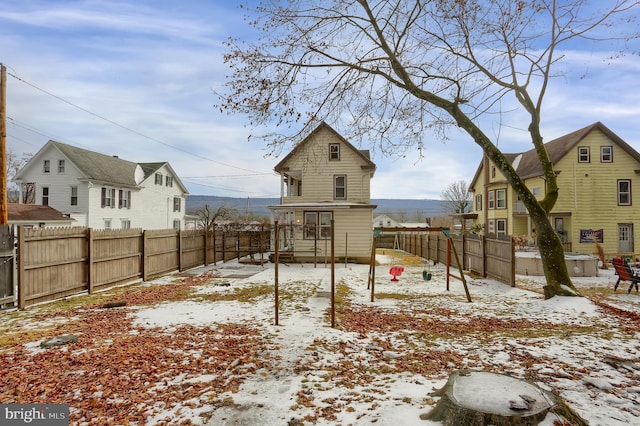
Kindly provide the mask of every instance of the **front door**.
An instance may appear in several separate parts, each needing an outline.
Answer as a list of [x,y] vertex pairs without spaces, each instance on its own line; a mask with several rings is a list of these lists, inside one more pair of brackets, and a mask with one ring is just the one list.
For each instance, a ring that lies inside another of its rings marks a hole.
[[633,224],[618,224],[618,253],[634,253],[633,234]]

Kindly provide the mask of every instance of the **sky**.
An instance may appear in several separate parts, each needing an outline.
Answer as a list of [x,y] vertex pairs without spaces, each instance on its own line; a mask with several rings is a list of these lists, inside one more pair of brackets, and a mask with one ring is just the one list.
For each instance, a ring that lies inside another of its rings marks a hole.
[[[136,162],[169,162],[191,194],[246,198],[279,197],[280,181],[273,168],[289,150],[274,158],[261,141],[249,138],[251,129],[242,115],[229,116],[215,109],[215,91],[220,89],[230,71],[223,62],[225,39],[251,34],[238,2],[219,2],[203,0],[122,2],[114,1],[5,0],[0,11],[0,60],[7,68],[7,149],[16,154],[35,153],[50,139]],[[611,53],[596,45],[571,44],[571,49],[563,52],[562,76],[553,80],[546,101],[542,125],[545,140],[551,140],[600,120],[639,152],[638,119],[640,112],[640,56],[627,56],[612,63],[606,59]],[[415,151],[400,157],[385,157],[374,149],[372,159],[378,167],[372,182],[372,198],[419,199],[440,199],[443,190],[453,182],[472,179],[481,159],[482,150],[463,134],[455,134],[452,141],[427,140],[422,160]],[[521,152],[532,148],[527,140],[526,124],[501,127],[498,146],[505,152]]]

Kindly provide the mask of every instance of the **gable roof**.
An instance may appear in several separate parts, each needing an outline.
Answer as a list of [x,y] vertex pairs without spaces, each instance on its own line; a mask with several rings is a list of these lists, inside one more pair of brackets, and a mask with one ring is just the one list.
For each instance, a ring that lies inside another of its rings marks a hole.
[[189,192],[183,184],[171,166],[168,162],[154,162],[150,163],[139,163],[139,165],[143,171],[145,180],[154,174],[163,167],[166,167],[174,177],[175,181],[179,186],[181,190],[184,194],[189,194]]
[[[602,123],[598,121],[590,125],[550,141],[544,144],[551,162],[555,165],[576,146],[590,133],[595,130],[599,130],[637,161],[640,163],[640,154],[632,147]],[[513,165],[516,158],[521,157],[517,165],[516,170],[519,176],[524,179],[527,179],[543,175],[543,170],[534,147],[534,149],[521,153],[516,153],[504,154],[507,160]],[[477,179],[482,168],[482,162],[481,162],[471,183],[470,187],[473,187]]]
[[49,206],[30,204],[7,203],[7,213],[9,222],[23,222],[27,221],[36,222],[34,221],[43,222],[59,221],[62,222],[73,222],[75,220],[65,215]]
[[[40,153],[45,151],[48,147],[52,147],[61,153],[73,163],[84,177],[89,180],[123,186],[136,187],[135,172],[138,165],[136,163],[121,159],[115,156],[110,156],[59,142],[50,139],[33,158],[30,162],[36,159]],[[19,179],[20,171],[15,178]]]
[[282,159],[274,168],[276,172],[280,173],[286,170],[284,166],[288,160],[297,155],[299,151],[315,137],[322,129],[326,129],[330,131],[344,144],[359,156],[365,164],[364,168],[365,168],[375,172],[376,166],[370,159],[370,155],[369,150],[359,150],[349,142],[330,126],[326,122],[322,121],[311,133],[295,146],[293,150]]
[[[138,186],[140,182],[136,182],[136,168],[141,168],[146,179],[162,167],[166,165],[170,170],[176,179],[179,186],[184,193],[188,195],[188,191],[179,179],[171,167],[167,162],[141,163],[137,163],[121,159],[116,156],[111,156],[88,150],[52,140],[49,140],[33,158],[30,162],[48,147],[52,147],[56,149],[72,162],[86,179],[91,181],[109,184],[115,186],[130,187],[134,188]],[[20,171],[14,178],[15,180],[19,179]]]

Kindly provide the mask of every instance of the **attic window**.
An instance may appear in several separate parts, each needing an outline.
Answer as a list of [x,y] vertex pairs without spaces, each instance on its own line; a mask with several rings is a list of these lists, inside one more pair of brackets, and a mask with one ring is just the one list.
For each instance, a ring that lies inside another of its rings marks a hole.
[[58,160],[58,173],[64,173],[65,171],[65,160]]
[[50,173],[50,160],[44,160],[43,165],[43,173]]
[[340,144],[336,143],[331,143],[333,144],[329,144],[329,161],[339,161],[340,159]]
[[166,176],[165,181],[167,187],[173,187],[173,177],[171,176]]
[[581,146],[583,147],[578,147],[578,162],[581,163],[589,163],[590,161],[590,151],[589,147]]
[[613,157],[612,159],[613,153],[613,147],[611,146],[601,146],[600,148],[601,156],[601,160],[600,158],[601,163],[609,163],[613,162]]
[[158,185],[162,185],[163,183],[163,177],[161,173],[156,173],[155,176],[155,184]]

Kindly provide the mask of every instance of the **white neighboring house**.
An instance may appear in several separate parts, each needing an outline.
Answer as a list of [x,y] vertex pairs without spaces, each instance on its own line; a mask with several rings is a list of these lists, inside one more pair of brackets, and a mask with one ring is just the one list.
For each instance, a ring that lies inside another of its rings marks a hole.
[[15,176],[13,181],[20,186],[20,201],[26,186],[35,188],[35,204],[47,205],[74,219],[74,225],[100,229],[124,229],[128,228],[157,229],[184,229],[185,202],[188,192],[168,162],[136,163],[50,140],[32,158]]
[[376,228],[380,228],[385,227],[389,228],[392,227],[399,227],[401,226],[399,222],[389,216],[385,214],[383,214],[376,216],[373,220],[373,227]]

